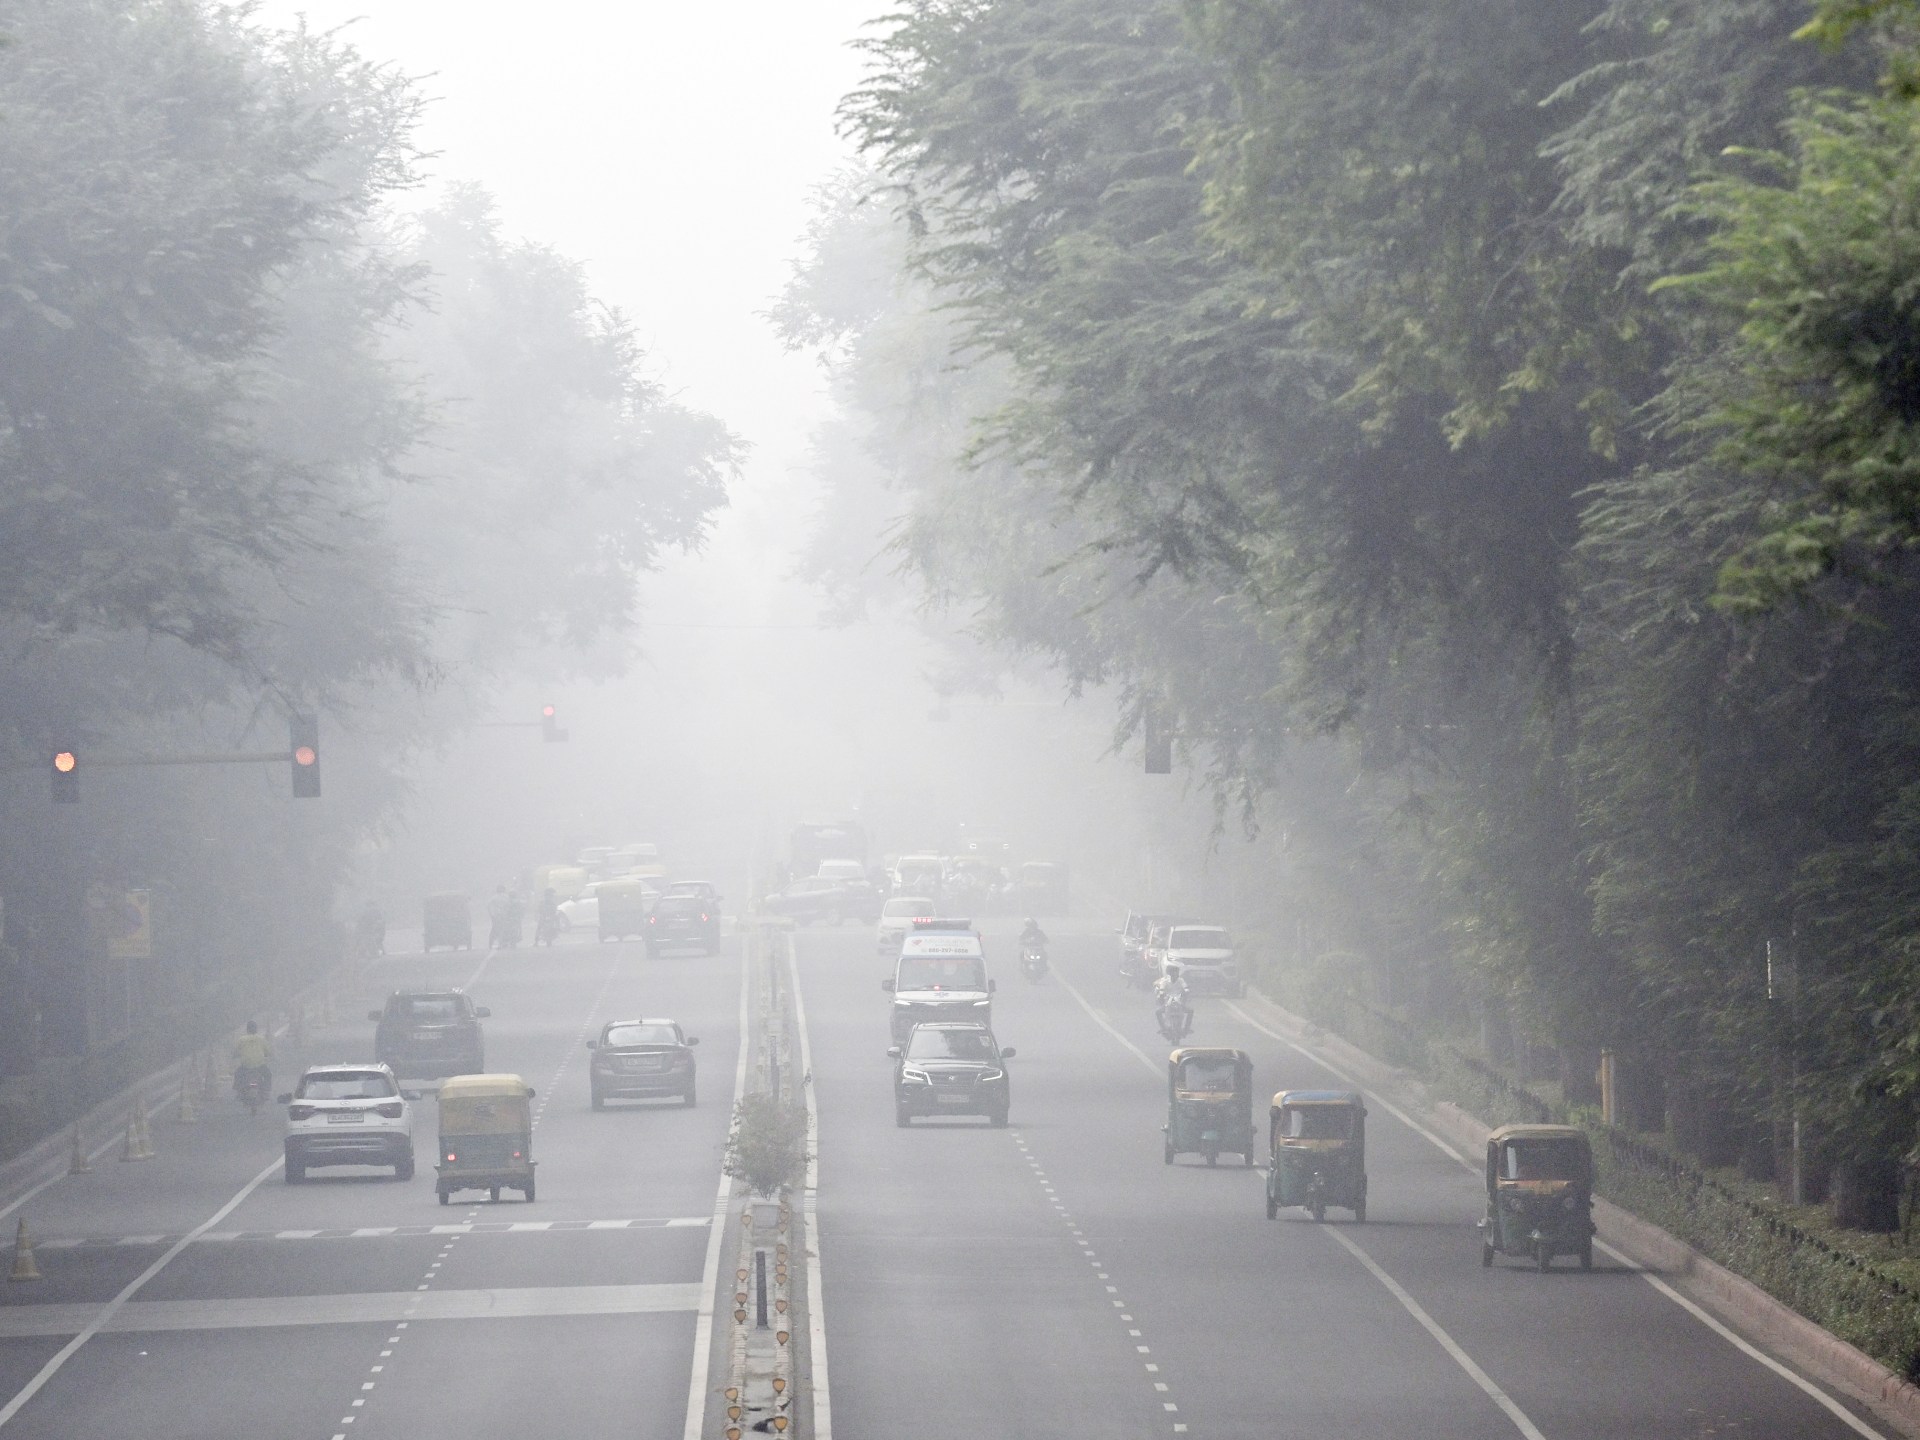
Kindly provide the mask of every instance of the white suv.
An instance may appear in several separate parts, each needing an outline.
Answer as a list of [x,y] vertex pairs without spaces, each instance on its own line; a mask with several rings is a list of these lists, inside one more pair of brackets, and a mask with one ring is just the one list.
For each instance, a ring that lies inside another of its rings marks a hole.
[[915,919],[934,917],[936,913],[935,902],[929,898],[908,896],[897,896],[884,901],[878,921],[877,938],[877,953],[888,960],[898,959],[905,936],[913,929]]
[[1157,950],[1149,949],[1163,974],[1172,966],[1179,966],[1190,993],[1235,996],[1245,995],[1245,985],[1239,973],[1235,951],[1228,930],[1214,925],[1176,923],[1165,930],[1156,932]]
[[285,1134],[285,1180],[289,1185],[302,1182],[309,1168],[342,1165],[392,1165],[397,1180],[410,1180],[414,1174],[412,1101],[419,1095],[401,1090],[392,1070],[385,1063],[317,1066],[305,1070],[295,1090],[277,1098],[288,1107]]

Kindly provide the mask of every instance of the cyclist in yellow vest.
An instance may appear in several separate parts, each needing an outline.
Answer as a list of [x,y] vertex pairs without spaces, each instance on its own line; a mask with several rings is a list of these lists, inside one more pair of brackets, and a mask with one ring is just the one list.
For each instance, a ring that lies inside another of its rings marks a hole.
[[272,1049],[266,1037],[260,1034],[257,1022],[249,1020],[244,1033],[235,1043],[233,1049],[234,1071],[234,1086],[237,1093],[242,1091],[251,1075],[258,1074],[261,1092],[266,1093],[271,1091],[271,1073],[269,1062],[272,1056]]

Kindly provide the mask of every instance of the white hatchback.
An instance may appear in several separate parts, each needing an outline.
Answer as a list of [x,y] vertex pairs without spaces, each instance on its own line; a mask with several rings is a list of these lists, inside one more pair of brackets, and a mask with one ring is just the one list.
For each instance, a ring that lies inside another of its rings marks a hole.
[[889,959],[896,959],[900,953],[903,940],[912,929],[916,919],[933,918],[937,913],[935,902],[927,897],[905,896],[890,898],[884,902],[878,922],[877,937],[877,953]]
[[418,1093],[402,1091],[392,1070],[384,1064],[312,1066],[304,1072],[295,1090],[278,1098],[287,1108],[285,1135],[285,1179],[288,1184],[301,1183],[310,1168],[344,1165],[392,1165],[397,1180],[410,1180],[415,1172],[412,1105]]

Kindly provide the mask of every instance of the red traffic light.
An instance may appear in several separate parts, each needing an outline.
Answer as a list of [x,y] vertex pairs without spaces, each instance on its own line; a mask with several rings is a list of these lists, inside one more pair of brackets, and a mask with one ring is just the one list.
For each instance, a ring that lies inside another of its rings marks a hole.
[[548,704],[543,707],[542,712],[543,717],[547,719],[553,719],[556,715],[556,708],[553,704]]
[[314,749],[308,746],[300,746],[293,751],[292,758],[296,765],[304,767],[316,765],[318,757]]
[[62,774],[69,774],[75,771],[77,764],[76,756],[71,751],[59,751],[53,757],[52,763],[54,770]]
[[560,726],[557,719],[557,707],[550,703],[542,706],[541,717],[542,739],[548,743],[568,740],[568,731]]

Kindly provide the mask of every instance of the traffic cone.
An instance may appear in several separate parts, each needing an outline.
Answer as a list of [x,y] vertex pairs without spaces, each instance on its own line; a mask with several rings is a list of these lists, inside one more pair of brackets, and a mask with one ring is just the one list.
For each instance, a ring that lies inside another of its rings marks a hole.
[[137,1097],[134,1109],[130,1117],[120,1160],[126,1162],[151,1160],[156,1157],[143,1098]]
[[91,1173],[91,1166],[82,1144],[80,1124],[76,1121],[72,1128],[72,1135],[68,1174],[73,1175]]
[[183,1078],[174,1120],[179,1124],[197,1124],[199,1119],[193,1100],[191,1081]]
[[24,1217],[18,1222],[14,1259],[12,1269],[8,1278],[10,1283],[39,1281],[44,1278],[35,1263]]
[[210,1102],[217,1100],[220,1094],[219,1081],[212,1050],[208,1049],[201,1054],[200,1059],[201,1095],[203,1100]]

